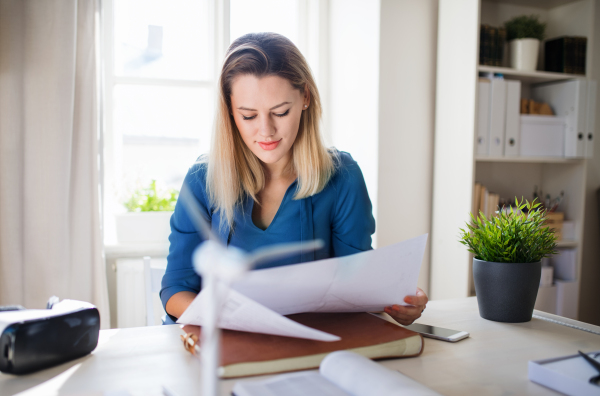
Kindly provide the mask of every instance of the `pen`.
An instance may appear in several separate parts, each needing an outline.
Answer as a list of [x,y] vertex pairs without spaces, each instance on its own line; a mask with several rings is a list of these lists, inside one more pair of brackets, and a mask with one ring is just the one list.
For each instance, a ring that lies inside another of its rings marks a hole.
[[591,365],[592,365],[599,374],[599,375],[590,378],[589,382],[597,385],[600,381],[600,362],[597,361],[586,354],[578,350],[578,353]]

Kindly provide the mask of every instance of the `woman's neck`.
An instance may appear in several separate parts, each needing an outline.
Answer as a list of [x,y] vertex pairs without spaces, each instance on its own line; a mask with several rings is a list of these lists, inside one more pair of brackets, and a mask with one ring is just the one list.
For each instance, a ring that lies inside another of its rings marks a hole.
[[273,181],[284,180],[292,178],[295,178],[291,164],[291,156],[286,156],[280,160],[276,163],[270,164],[264,163],[262,164],[265,172],[265,176],[267,181]]

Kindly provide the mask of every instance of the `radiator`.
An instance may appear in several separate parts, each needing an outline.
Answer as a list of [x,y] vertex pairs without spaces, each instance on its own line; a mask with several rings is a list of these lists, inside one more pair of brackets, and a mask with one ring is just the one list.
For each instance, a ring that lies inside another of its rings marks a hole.
[[[117,313],[117,322],[116,327],[121,328],[146,326],[146,310],[145,287],[143,258],[138,259],[116,259]],[[158,293],[153,293],[153,300],[154,324],[161,325],[161,318],[165,313],[160,300]],[[159,268],[166,268],[166,259],[162,258],[152,259],[151,266]]]

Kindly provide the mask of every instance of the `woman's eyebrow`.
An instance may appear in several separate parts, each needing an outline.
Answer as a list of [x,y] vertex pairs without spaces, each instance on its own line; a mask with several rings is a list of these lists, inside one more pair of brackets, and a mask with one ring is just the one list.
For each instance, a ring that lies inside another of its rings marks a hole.
[[[283,102],[279,104],[269,109],[269,110],[273,110],[278,108],[284,105],[289,104],[292,102]],[[254,109],[243,107],[238,107],[239,110],[256,111],[258,110]]]

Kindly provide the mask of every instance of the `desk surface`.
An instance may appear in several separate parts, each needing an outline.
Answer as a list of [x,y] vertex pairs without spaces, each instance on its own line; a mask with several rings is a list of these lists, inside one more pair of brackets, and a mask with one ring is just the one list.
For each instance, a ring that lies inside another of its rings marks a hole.
[[[424,352],[420,357],[381,361],[384,366],[397,370],[445,395],[540,395],[557,393],[527,380],[527,361],[576,353],[577,348],[585,351],[600,350],[600,336],[534,318],[531,322],[516,324],[498,323],[479,318],[476,298],[452,300],[431,301],[419,322],[469,332],[472,336],[455,344],[426,338]],[[21,391],[23,395],[102,395],[104,391],[126,390],[132,395],[162,395],[163,384],[180,396],[198,395],[200,387],[200,365],[198,360],[183,349],[178,336],[182,333],[178,326],[153,326],[155,327],[103,330],[98,347],[91,355],[50,369],[24,376],[0,375],[0,395],[12,395]],[[221,383],[222,394],[228,396],[236,380],[226,380]]]

